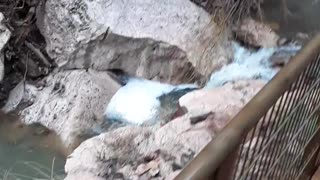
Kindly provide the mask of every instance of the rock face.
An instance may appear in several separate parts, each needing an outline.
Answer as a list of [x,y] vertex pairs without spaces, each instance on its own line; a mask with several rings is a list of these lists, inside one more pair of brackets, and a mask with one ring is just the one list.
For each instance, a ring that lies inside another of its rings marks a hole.
[[237,26],[234,29],[235,34],[237,38],[250,45],[256,47],[261,47],[268,48],[277,47],[277,43],[279,39],[279,37],[272,29],[272,28],[265,24],[256,21],[252,19],[245,19]]
[[193,82],[197,79],[202,79],[202,75],[208,76],[214,70],[227,63],[232,53],[226,50],[229,46],[224,35],[216,38],[218,31],[209,14],[188,0],[167,1],[147,0],[130,1],[102,0],[95,1],[87,0],[49,0],[38,9],[38,27],[46,39],[48,54],[55,59],[57,64],[67,69],[82,68],[92,68],[100,70],[108,68],[121,68],[130,73],[149,79],[154,79],[175,84],[183,82]]
[[[236,83],[231,83],[219,88],[208,90],[199,90],[190,93],[181,98],[180,103],[188,111],[185,115],[174,120],[161,127],[124,127],[108,132],[87,140],[80,145],[68,158],[65,166],[65,170],[67,174],[67,179],[75,179],[83,174],[97,179],[101,178],[116,179],[120,177],[126,179],[155,179],[160,178],[173,179],[177,174],[214,136],[217,132],[221,130],[242,107],[265,83],[258,81],[243,81]],[[191,121],[197,117],[198,121]]]
[[187,110],[189,114],[196,114],[200,112],[206,112],[211,111],[214,115],[207,118],[212,120],[207,121],[208,125],[212,131],[216,133],[222,129],[236,113],[238,113],[245,104],[265,85],[265,81],[253,80],[249,81],[244,81],[232,82],[218,88],[202,90],[192,92],[182,97],[179,101],[181,106]]
[[66,179],[73,179],[80,174],[86,173],[94,177],[100,177],[110,179],[116,179],[116,177],[135,178],[144,177],[148,179],[156,178],[155,176],[165,177],[174,171],[182,168],[186,163],[192,159],[194,155],[202,149],[212,138],[210,132],[205,129],[198,129],[189,123],[188,117],[184,116],[173,121],[161,128],[157,130],[153,127],[124,127],[110,132],[104,133],[98,136],[84,142],[70,155],[65,166],[65,170],[68,175]]
[[3,79],[5,70],[4,65],[4,60],[3,49],[6,44],[8,41],[11,35],[11,33],[9,29],[3,24],[2,23],[3,19],[4,21],[4,17],[2,13],[0,13],[0,83]]
[[100,126],[103,121],[99,118],[103,113],[106,106],[112,96],[118,89],[119,85],[112,80],[107,74],[106,72],[99,72],[91,70],[87,72],[84,70],[75,70],[71,71],[58,72],[48,77],[43,88],[37,91],[32,105],[21,112],[23,122],[27,124],[40,123],[50,129],[55,131],[60,136],[62,141],[69,150],[71,150],[77,146],[82,140],[92,136],[93,135],[101,133],[101,129]]

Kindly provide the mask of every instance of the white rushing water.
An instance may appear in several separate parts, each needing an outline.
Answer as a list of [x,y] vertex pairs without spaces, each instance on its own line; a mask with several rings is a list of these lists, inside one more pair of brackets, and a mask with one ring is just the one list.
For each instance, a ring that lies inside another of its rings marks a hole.
[[[160,102],[158,97],[171,91],[176,88],[178,89],[191,88],[197,87],[194,85],[184,85],[174,86],[170,85],[138,78],[132,78],[127,84],[118,90],[109,103],[105,112],[106,117],[111,121],[118,121],[133,124],[140,125],[157,118],[160,106]],[[286,56],[294,55],[301,47],[293,45],[277,48],[262,48],[256,51],[247,49],[235,42],[233,43],[234,53],[233,62],[223,67],[218,71],[212,74],[210,79],[205,88],[212,88],[221,86],[227,82],[241,80],[258,79],[268,81],[277,73],[277,70],[273,69],[269,61],[273,54],[277,53],[278,56],[282,54]]]
[[242,80],[257,79],[268,81],[278,72],[272,67],[269,61],[273,54],[277,53],[281,55],[281,54],[286,55],[293,55],[302,47],[291,44],[287,46],[276,48],[260,48],[259,50],[255,51],[247,49],[241,46],[238,43],[234,42],[232,43],[234,52],[233,62],[223,67],[218,71],[212,74],[209,81],[206,86],[206,88],[212,88],[221,86],[226,83],[232,81]]
[[106,117],[111,120],[119,121],[134,124],[140,125],[144,123],[152,120],[157,117],[159,110],[160,106],[160,102],[158,98],[162,95],[176,90],[181,90],[189,88],[197,88],[197,86],[192,84],[184,84],[176,86],[138,78],[131,78],[129,82],[124,86],[120,88],[112,98],[109,103],[105,112]]

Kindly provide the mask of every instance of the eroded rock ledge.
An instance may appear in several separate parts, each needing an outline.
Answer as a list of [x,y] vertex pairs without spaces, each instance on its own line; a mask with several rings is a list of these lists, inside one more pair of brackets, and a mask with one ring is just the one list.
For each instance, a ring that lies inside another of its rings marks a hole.
[[212,20],[211,16],[201,8],[189,1],[182,0],[172,1],[142,0],[134,1],[101,0],[97,1],[83,0],[49,0],[38,9],[38,27],[46,39],[48,54],[55,59],[56,63],[66,69],[83,68],[92,68],[101,70],[107,68],[121,68],[126,71],[148,79],[153,79],[175,84],[183,82],[198,81],[202,78],[206,79],[213,71],[228,63],[232,53],[227,37],[223,34],[217,38],[218,28]]

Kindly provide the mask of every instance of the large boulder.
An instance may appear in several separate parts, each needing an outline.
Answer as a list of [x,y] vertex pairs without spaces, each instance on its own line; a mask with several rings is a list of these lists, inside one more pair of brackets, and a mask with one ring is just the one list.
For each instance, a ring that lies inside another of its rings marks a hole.
[[119,176],[128,179],[141,178],[152,179],[157,176],[166,177],[171,173],[184,167],[194,156],[198,152],[213,138],[210,132],[198,125],[194,125],[190,124],[188,116],[184,116],[171,122],[159,129],[155,127],[123,127],[100,135],[83,142],[68,158],[65,166],[65,170],[68,175],[66,179],[74,179],[84,173],[89,174],[93,177],[98,177],[114,179]]
[[84,70],[73,70],[71,71],[64,71],[54,73],[48,77],[44,83],[43,87],[38,89],[33,98],[33,104],[22,111],[22,121],[27,124],[40,123],[50,129],[55,131],[60,137],[67,150],[72,150],[83,140],[94,135],[101,133],[101,126],[104,122],[103,121],[102,115],[109,101],[113,95],[118,89],[119,85],[108,76],[106,72],[99,72],[91,70],[87,72]]
[[4,47],[8,41],[11,35],[11,34],[10,30],[1,22],[4,20],[4,16],[1,12],[0,14],[0,83],[3,80],[5,71],[4,61],[4,57],[3,50]]
[[214,70],[227,63],[232,55],[232,51],[228,50],[229,45],[226,34],[220,34],[217,26],[212,20],[211,16],[201,8],[187,0],[166,1],[150,0],[126,1],[108,0],[100,0],[96,1],[86,0],[48,0],[39,7],[37,13],[38,19],[37,24],[47,43],[47,52],[55,60],[57,64],[67,69],[82,68],[91,68],[102,70],[109,68],[121,68],[130,73],[149,79],[155,79],[175,84],[183,82],[193,82],[199,79],[203,79],[203,75],[208,76]]
[[250,18],[249,18],[242,20],[238,25],[233,28],[233,30],[237,38],[242,41],[249,45],[256,47],[260,47],[269,48],[277,47],[277,42],[278,44],[279,37],[272,28],[268,25],[261,22],[256,21]]
[[231,83],[219,88],[207,90],[199,90],[190,93],[181,98],[180,103],[188,112],[184,115],[173,120],[161,127],[151,126],[153,127],[123,127],[100,135],[87,140],[80,145],[68,158],[65,166],[65,170],[67,174],[67,179],[75,179],[83,174],[88,174],[92,177],[99,178],[106,178],[115,179],[119,177],[126,179],[154,179],[158,178],[173,179],[176,174],[213,138],[251,98],[265,84],[260,81],[243,81],[235,83]]
[[238,113],[245,104],[265,85],[265,81],[255,80],[250,80],[246,81],[231,82],[221,87],[210,89],[205,89],[191,92],[182,97],[179,101],[181,106],[188,111],[189,114],[196,114],[200,112],[206,112],[211,111],[213,114],[213,116],[208,116],[207,126],[215,133],[219,132],[232,118],[236,113]]

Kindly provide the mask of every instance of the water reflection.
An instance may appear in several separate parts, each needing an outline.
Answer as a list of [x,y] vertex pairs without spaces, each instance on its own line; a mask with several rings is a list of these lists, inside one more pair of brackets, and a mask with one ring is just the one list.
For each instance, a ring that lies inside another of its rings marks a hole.
[[20,123],[17,116],[12,115],[8,116],[0,112],[0,179],[40,179],[63,179],[64,173],[65,154],[58,137],[52,132],[40,125],[36,124],[30,126],[26,126]]

